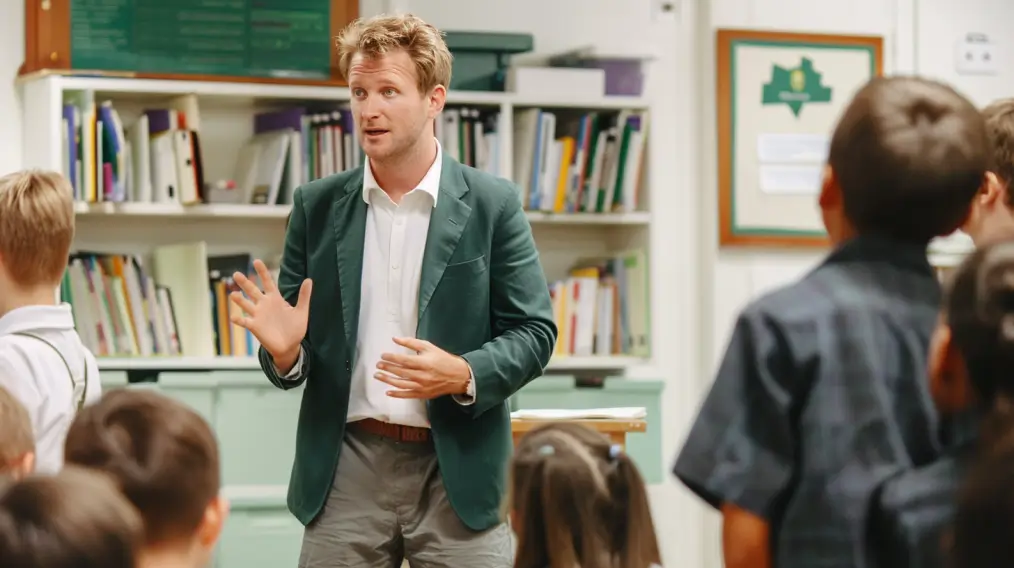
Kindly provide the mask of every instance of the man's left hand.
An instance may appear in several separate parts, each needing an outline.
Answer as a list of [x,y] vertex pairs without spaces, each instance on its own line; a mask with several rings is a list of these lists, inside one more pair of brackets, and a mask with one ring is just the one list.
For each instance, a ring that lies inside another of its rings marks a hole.
[[400,390],[388,390],[388,395],[396,398],[431,399],[446,395],[465,394],[470,376],[470,370],[466,361],[460,357],[447,352],[427,341],[414,338],[403,338],[395,337],[393,342],[416,352],[415,354],[405,354],[383,353],[375,378]]

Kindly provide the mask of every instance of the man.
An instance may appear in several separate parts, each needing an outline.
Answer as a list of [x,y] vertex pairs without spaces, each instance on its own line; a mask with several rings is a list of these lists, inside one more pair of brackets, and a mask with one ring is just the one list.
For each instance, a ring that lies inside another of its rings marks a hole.
[[988,240],[1014,232],[1014,197],[1010,193],[1010,184],[1014,177],[1014,98],[996,100],[983,110],[992,151],[990,169],[974,202],[970,216],[962,229],[978,246]]
[[261,367],[274,385],[286,390],[305,383],[288,504],[305,528],[300,567],[391,567],[407,557],[414,566],[488,568],[513,566],[510,532],[500,514],[507,461],[513,448],[507,398],[545,370],[557,338],[548,287],[525,213],[513,185],[444,157],[433,135],[435,119],[443,109],[451,72],[451,56],[437,29],[412,16],[383,16],[351,24],[339,38],[340,66],[349,84],[358,139],[368,159],[365,166],[305,185],[295,193],[277,289],[262,262],[255,261],[263,291],[239,274],[235,276],[246,295],[232,295],[246,315],[233,320],[259,338]]

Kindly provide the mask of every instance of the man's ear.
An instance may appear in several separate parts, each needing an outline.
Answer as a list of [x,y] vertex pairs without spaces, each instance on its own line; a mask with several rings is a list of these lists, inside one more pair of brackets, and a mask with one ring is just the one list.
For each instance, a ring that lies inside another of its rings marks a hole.
[[447,94],[447,90],[445,86],[441,85],[437,85],[431,92],[429,96],[429,118],[435,118],[444,110]]

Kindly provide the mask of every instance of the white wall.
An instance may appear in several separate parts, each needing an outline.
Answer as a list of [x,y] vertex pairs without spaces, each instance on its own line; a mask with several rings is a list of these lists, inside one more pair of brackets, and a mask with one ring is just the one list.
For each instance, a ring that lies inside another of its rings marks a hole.
[[[664,403],[664,461],[667,467],[678,448],[725,343],[730,324],[740,308],[760,291],[797,276],[820,260],[817,253],[719,251],[717,247],[717,208],[713,116],[713,30],[718,27],[744,27],[823,32],[879,34],[886,38],[886,71],[919,72],[953,82],[977,103],[1014,93],[1014,72],[1008,71],[992,77],[962,77],[953,72],[954,42],[967,32],[986,33],[996,42],[1000,69],[1014,61],[1014,46],[1003,32],[1014,16],[1014,4],[1008,0],[855,0],[675,0],[676,14],[662,19],[652,13],[657,0],[430,0],[361,0],[364,15],[391,9],[411,11],[447,30],[473,29],[534,32],[537,53],[547,53],[592,44],[610,52],[654,55],[646,90],[654,100],[649,159],[655,219],[651,246],[657,251],[653,267],[655,368],[644,373],[668,379]],[[671,568],[719,567],[715,518],[672,481],[652,488],[652,498],[666,565]],[[0,11],[0,74],[11,84],[23,56],[23,2],[5,2]],[[15,90],[0,87],[0,173],[19,168],[21,125]]]

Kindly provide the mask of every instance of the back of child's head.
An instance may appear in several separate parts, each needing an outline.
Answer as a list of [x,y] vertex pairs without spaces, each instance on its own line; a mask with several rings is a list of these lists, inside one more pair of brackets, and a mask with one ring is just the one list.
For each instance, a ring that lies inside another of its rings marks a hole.
[[38,170],[23,170],[0,177],[0,267],[13,284],[21,288],[29,288],[58,285],[65,271],[71,246],[74,237],[75,223],[73,204],[73,190],[69,182],[58,173]]
[[180,402],[149,388],[127,388],[107,391],[97,402],[80,410],[69,429],[65,445],[66,463],[101,470],[112,477],[126,496],[137,508],[144,520],[146,547],[188,546],[199,540],[201,544],[211,545],[218,535],[225,515],[219,495],[220,487],[219,456],[217,442],[209,425],[198,413]]
[[979,455],[966,474],[959,491],[956,508],[951,530],[949,566],[953,568],[1006,568],[1010,566],[1014,557],[1014,500],[1011,496],[1011,489],[1014,485],[1014,445],[1007,444],[990,452]]
[[30,473],[34,467],[34,459],[35,447],[32,424],[28,413],[24,406],[6,389],[0,386],[0,478],[19,478]]
[[952,274],[946,293],[944,315],[954,346],[963,358],[969,381],[980,403],[990,407],[999,404],[1014,403],[1014,240],[1008,238],[985,243],[967,257]]
[[972,201],[984,180],[990,153],[984,118],[972,103],[949,86],[932,80],[910,77],[879,77],[870,81],[856,93],[837,124],[830,143],[828,162],[841,194],[841,205],[845,217],[857,233],[881,236],[924,245],[937,236],[949,234],[959,227],[968,216]]
[[644,568],[661,562],[644,482],[637,468],[628,455],[598,432],[578,424],[555,423],[534,429],[521,440],[511,464],[508,505],[518,538],[515,567],[522,568]]
[[108,477],[99,473],[76,468],[66,468],[53,476],[33,476],[10,483],[0,490],[0,566],[32,568],[133,568],[139,556],[142,536],[142,522],[137,512],[122,495]]
[[[1014,179],[1014,98],[1007,98],[995,101],[985,107],[982,111],[991,145],[991,156],[988,169],[995,174],[1000,182],[1008,188]],[[1013,204],[1014,195],[1009,191],[1007,191],[1008,206]]]

